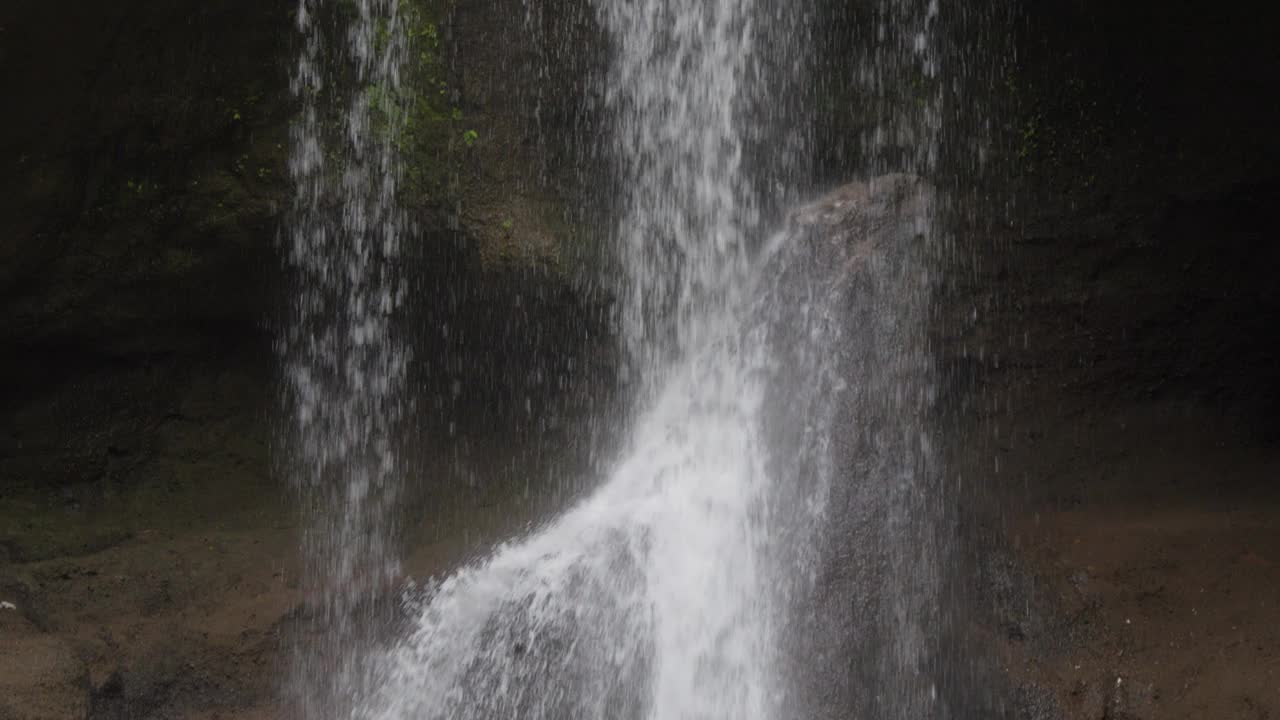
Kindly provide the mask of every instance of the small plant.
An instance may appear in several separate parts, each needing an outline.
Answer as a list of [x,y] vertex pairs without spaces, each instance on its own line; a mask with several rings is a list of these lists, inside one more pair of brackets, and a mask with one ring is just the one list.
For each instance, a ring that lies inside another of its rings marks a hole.
[[465,145],[469,148],[475,145],[479,138],[478,132],[473,129],[468,129],[463,133],[462,138]]

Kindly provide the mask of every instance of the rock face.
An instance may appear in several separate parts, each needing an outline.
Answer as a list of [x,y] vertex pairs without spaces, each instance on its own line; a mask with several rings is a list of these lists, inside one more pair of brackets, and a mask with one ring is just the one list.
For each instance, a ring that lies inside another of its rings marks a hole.
[[[809,563],[813,579],[787,634],[792,666],[806,671],[791,680],[798,692],[798,715],[811,718],[948,716],[1053,718],[1054,707],[1028,686],[997,670],[998,645],[972,633],[973,618],[996,622],[973,609],[974,599],[993,590],[974,582],[957,528],[969,520],[961,494],[947,481],[936,350],[931,346],[942,234],[935,229],[937,201],[931,184],[910,175],[888,175],[841,187],[792,213],[783,243],[764,271],[778,275],[769,284],[788,297],[782,305],[801,310],[779,325],[811,334],[815,327],[835,339],[833,361],[839,379],[795,377],[778,385],[783,388],[825,383],[837,398],[831,410],[792,391],[770,399],[771,432],[784,453],[804,442],[802,429],[822,412],[833,412],[829,487],[824,489],[805,476],[791,491],[806,497],[825,492],[826,504],[808,556],[787,560],[801,567]],[[804,359],[790,354],[806,344],[784,332],[773,340],[781,367],[806,367]],[[778,505],[805,508],[805,501],[793,500]],[[799,517],[789,524],[804,527]]]
[[[274,242],[291,193],[287,171],[288,125],[294,110],[287,82],[294,54],[292,0],[234,0],[216,5],[148,0],[67,7],[17,0],[0,9],[0,92],[14,109],[0,117],[0,150],[8,160],[0,171],[0,366],[27,365],[33,353],[57,356],[74,352],[112,356],[207,352],[233,342],[261,343],[279,275]],[[428,69],[413,68],[410,91],[431,99],[405,145],[407,172],[404,202],[418,217],[426,274],[439,265],[479,255],[481,270],[552,266],[542,281],[563,283],[563,267],[577,261],[562,252],[566,242],[583,243],[550,185],[571,168],[539,165],[540,137],[560,137],[548,123],[580,123],[560,109],[535,121],[535,108],[575,104],[576,93],[537,89],[524,80],[549,68],[538,47],[543,31],[524,26],[520,2],[488,0],[444,4],[413,0],[417,34],[433,39],[415,50]],[[564,33],[585,22],[578,11],[552,11],[544,24],[553,29],[574,17]],[[449,87],[447,100],[435,99],[442,82]]]
[[[796,714],[816,718],[916,716],[924,712],[929,691],[926,667],[935,660],[926,644],[926,625],[932,625],[939,516],[920,504],[932,486],[926,414],[930,376],[924,345],[927,295],[926,262],[932,189],[916,177],[892,175],[843,186],[792,214],[781,246],[765,268],[769,286],[783,297],[772,304],[796,315],[774,324],[784,330],[772,340],[781,367],[813,367],[798,355],[808,343],[790,333],[824,333],[834,355],[819,366],[835,378],[784,378],[776,387],[790,388],[825,382],[835,402],[819,397],[797,407],[797,393],[785,391],[770,400],[770,431],[784,454],[806,442],[802,428],[829,412],[833,428],[830,448],[816,452],[831,455],[827,488],[802,475],[797,497],[779,506],[806,508],[814,495],[826,495],[825,508],[809,542],[812,582],[791,623],[788,667],[805,668],[805,676],[789,679],[798,692]],[[808,521],[799,514],[783,526],[804,527]]]
[[279,0],[206,5],[140,1],[66,7],[34,2],[7,3],[0,20],[5,32],[5,71],[0,90],[17,110],[0,117],[0,147],[13,162],[0,171],[0,333],[7,356],[50,348],[113,354],[185,350],[220,331],[256,332],[266,296],[276,212],[284,197],[284,148],[288,103],[282,62],[290,3]]
[[865,181],[841,186],[814,202],[801,207],[791,214],[789,222],[799,233],[812,254],[812,268],[825,268],[822,272],[829,281],[846,282],[865,270],[862,266],[872,261],[874,254],[899,251],[908,243],[921,240],[930,228],[933,192],[926,182],[916,176],[904,174],[889,174]]
[[[29,607],[54,619],[14,634],[0,626],[0,656],[15,642],[26,674],[0,672],[0,717],[135,717],[157,707],[225,708],[256,704],[273,692],[271,672],[235,670],[245,657],[278,668],[276,626],[291,608],[293,574],[270,567],[295,551],[294,513],[271,470],[274,359],[271,327],[283,288],[276,241],[291,194],[287,168],[296,0],[232,0],[215,4],[150,0],[61,4],[17,0],[0,4],[0,158],[0,496],[0,591],[12,576],[33,573]],[[539,105],[519,79],[541,71],[519,0],[410,1],[440,38],[439,57],[457,114],[445,110],[410,149],[411,177],[448,185],[406,182],[404,201],[416,222],[406,275],[415,279],[412,314],[404,326],[415,348],[414,388],[422,392],[423,426],[411,444],[432,457],[422,461],[459,516],[516,492],[489,477],[518,477],[522,489],[534,458],[507,461],[487,448],[518,446],[520,433],[559,433],[572,444],[566,409],[596,400],[581,387],[599,372],[593,348],[605,332],[602,306],[575,286],[565,243],[583,241],[551,183],[540,184],[531,119]],[[202,603],[253,573],[272,605],[265,613],[237,590],[215,604],[240,609],[202,638],[190,615],[209,616]],[[235,562],[205,536],[237,532],[247,551]],[[477,431],[450,456],[440,451],[456,420],[460,432]],[[565,122],[566,94],[542,122]],[[441,507],[433,487],[421,491],[429,508]],[[97,632],[109,615],[125,625]],[[128,570],[104,570],[126,556]],[[196,577],[186,562],[208,563]],[[323,3],[337,13],[351,4]]]
[[[288,126],[294,110],[287,79],[293,63],[293,0],[236,0],[217,4],[142,0],[68,7],[17,0],[0,7],[0,93],[16,110],[0,116],[0,154],[13,160],[0,167],[0,369],[12,390],[0,398],[0,487],[129,482],[141,456],[151,456],[164,429],[186,414],[178,407],[189,385],[215,386],[232,377],[237,389],[213,415],[239,414],[258,433],[272,398],[271,327],[286,289],[275,243],[292,193],[287,173]],[[434,97],[445,81],[452,109],[431,106],[407,151],[404,203],[415,217],[416,236],[406,258],[419,302],[405,331],[416,336],[421,382],[484,388],[471,402],[482,404],[489,395],[525,398],[527,391],[502,392],[509,367],[488,368],[494,362],[531,366],[521,351],[553,357],[567,344],[580,344],[585,322],[600,333],[599,301],[584,299],[572,276],[588,241],[551,190],[533,180],[545,167],[536,167],[535,90],[518,81],[544,64],[514,0],[480,0],[444,4],[413,0],[418,34],[439,44],[419,48],[431,70],[412,75]],[[258,450],[249,462],[265,475],[265,451]],[[553,122],[573,122],[559,110]]]
[[0,154],[8,159],[0,170],[0,370],[7,384],[0,405],[0,560],[27,561],[94,552],[126,540],[158,516],[146,495],[252,477],[260,489],[266,484],[266,445],[261,418],[270,393],[267,334],[276,227],[288,190],[284,165],[290,104],[284,60],[292,2],[281,0],[208,4],[143,1],[65,6],[21,0],[0,7],[3,40],[0,92],[15,110],[0,117]]

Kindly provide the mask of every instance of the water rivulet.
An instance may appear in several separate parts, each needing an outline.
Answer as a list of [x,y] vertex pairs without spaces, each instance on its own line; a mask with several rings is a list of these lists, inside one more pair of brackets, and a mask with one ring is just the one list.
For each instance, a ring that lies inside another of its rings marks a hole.
[[359,649],[365,644],[358,611],[397,573],[393,519],[404,471],[393,441],[406,416],[408,344],[395,329],[408,287],[398,262],[408,222],[397,202],[400,162],[394,147],[397,93],[407,44],[396,0],[362,0],[337,9],[319,0],[300,0],[296,19],[303,40],[290,85],[303,110],[291,128],[290,169],[295,188],[293,212],[284,247],[293,292],[278,345],[283,367],[286,422],[283,427],[285,471],[309,515],[304,534],[304,578],[311,612],[322,631],[295,653],[292,690],[307,718],[341,714],[366,677]]

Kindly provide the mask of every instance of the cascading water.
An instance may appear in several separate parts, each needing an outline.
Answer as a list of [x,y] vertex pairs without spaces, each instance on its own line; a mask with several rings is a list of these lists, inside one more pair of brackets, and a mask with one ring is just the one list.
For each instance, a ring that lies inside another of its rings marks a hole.
[[290,84],[303,109],[291,132],[291,171],[296,190],[286,253],[295,288],[286,327],[279,344],[285,373],[287,472],[309,513],[304,535],[304,582],[319,632],[297,654],[293,688],[305,717],[325,717],[339,711],[359,681],[361,630],[353,620],[357,607],[375,597],[398,571],[392,523],[402,472],[392,440],[405,416],[407,346],[392,328],[407,289],[396,262],[407,221],[396,202],[399,162],[392,145],[398,113],[386,110],[396,99],[406,47],[395,0],[360,0],[339,8],[326,8],[321,0],[300,0],[296,17],[303,43]]
[[[304,282],[286,352],[304,488],[323,507],[308,550],[332,631],[300,666],[308,715],[372,718],[651,718],[655,720],[816,717],[861,692],[881,698],[862,707],[905,718],[926,711],[930,688],[920,640],[930,589],[908,580],[932,572],[934,559],[917,528],[927,483],[927,365],[922,330],[929,278],[917,264],[930,210],[913,179],[890,179],[799,213],[772,239],[758,236],[766,205],[759,193],[777,179],[753,173],[804,162],[793,141],[780,161],[757,162],[774,129],[759,111],[777,79],[766,66],[794,73],[803,65],[757,55],[802,52],[797,40],[763,42],[762,24],[801,25],[806,4],[758,0],[591,0],[614,51],[604,90],[618,187],[619,329],[638,410],[625,447],[593,492],[550,523],[424,589],[409,605],[406,634],[388,650],[363,653],[348,615],[395,570],[380,517],[396,497],[396,460],[389,439],[401,420],[405,353],[391,329],[402,291],[393,260],[403,224],[394,204],[395,158],[375,137],[358,94],[347,105],[344,136],[349,152],[335,169],[319,153],[320,34],[311,25],[312,2],[304,0],[299,18],[308,39],[295,83],[305,108],[293,149],[301,215],[294,228],[292,259]],[[397,82],[394,0],[361,0],[341,70],[385,87]],[[876,672],[856,673],[857,632],[874,629],[901,639],[868,647]],[[827,584],[833,564],[874,565],[855,579],[884,589]],[[836,697],[810,697],[806,676],[830,678]],[[829,495],[857,516],[833,524]],[[869,615],[830,607],[879,599]],[[391,27],[393,40],[373,44],[370,23]],[[833,533],[868,545],[850,558]],[[835,477],[850,487],[834,494]]]
[[606,104],[614,110],[614,153],[620,165],[623,210],[619,231],[624,272],[622,327],[626,348],[646,383],[661,383],[672,358],[724,331],[725,313],[746,274],[748,249],[743,230],[755,226],[757,209],[742,169],[746,119],[741,111],[749,98],[748,75],[754,49],[754,2],[750,0],[718,0],[711,2],[619,2],[596,0],[600,15],[614,42],[615,58],[607,81]]

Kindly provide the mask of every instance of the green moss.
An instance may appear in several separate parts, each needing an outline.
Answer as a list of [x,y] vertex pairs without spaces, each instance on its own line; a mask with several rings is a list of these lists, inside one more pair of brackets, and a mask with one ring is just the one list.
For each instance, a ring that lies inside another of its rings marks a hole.
[[1092,189],[1097,176],[1089,169],[1097,165],[1098,158],[1112,153],[1117,122],[1099,107],[1095,89],[1080,77],[1068,76],[1050,84],[1032,79],[1013,71],[1005,78],[1004,89],[1018,113],[1013,129],[1014,154],[1022,174],[1046,180],[1069,192]]
[[[474,130],[462,128],[463,115],[461,109],[450,105],[440,26],[451,8],[452,0],[409,0],[400,7],[401,18],[409,45],[409,59],[398,88],[389,88],[373,85],[366,88],[365,95],[374,128],[393,144],[403,164],[403,201],[410,206],[443,205],[452,201],[457,190],[456,176],[461,158],[460,150],[474,145],[479,136]],[[378,34],[378,42],[387,42],[387,28],[381,27]]]

